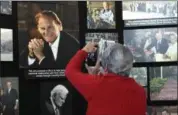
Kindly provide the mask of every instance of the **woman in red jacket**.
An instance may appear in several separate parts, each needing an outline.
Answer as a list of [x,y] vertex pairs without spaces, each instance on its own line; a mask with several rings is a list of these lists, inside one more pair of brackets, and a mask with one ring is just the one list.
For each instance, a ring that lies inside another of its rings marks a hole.
[[92,42],[89,42],[85,47],[77,52],[67,65],[65,73],[67,78],[72,84],[84,97],[87,100],[88,104],[87,115],[145,115],[146,113],[146,105],[147,107],[146,98],[146,94],[143,87],[142,87],[138,84],[137,84],[135,80],[129,77],[129,73],[132,67],[133,61],[133,57],[129,49],[120,44],[115,43],[117,44],[111,46],[106,49],[101,58],[101,64],[102,68],[106,71],[101,75],[92,75],[84,73],[81,72],[82,63],[83,63],[87,56],[89,52],[93,52],[96,51],[96,44]]

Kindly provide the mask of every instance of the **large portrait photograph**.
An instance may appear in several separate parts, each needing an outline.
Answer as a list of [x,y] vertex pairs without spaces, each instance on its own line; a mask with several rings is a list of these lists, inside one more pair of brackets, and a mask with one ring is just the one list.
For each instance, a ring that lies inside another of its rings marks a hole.
[[[18,2],[18,28],[19,50],[19,63],[20,68],[25,68],[28,72],[28,76],[41,77],[57,77],[64,76],[64,70],[69,60],[70,60],[80,47],[79,42],[79,38],[78,31],[79,33],[78,20],[78,2]],[[73,17],[72,19],[71,21],[71,17]]]

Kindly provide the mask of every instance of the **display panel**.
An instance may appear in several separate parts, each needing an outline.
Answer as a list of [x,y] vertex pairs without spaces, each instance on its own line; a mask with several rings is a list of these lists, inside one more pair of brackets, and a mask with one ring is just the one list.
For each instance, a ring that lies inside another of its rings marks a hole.
[[115,2],[103,1],[103,2],[87,1],[87,28],[90,29],[115,29],[116,24],[115,21]]
[[164,25],[168,25],[177,24],[177,1],[123,1],[122,4],[123,14],[123,18],[126,27],[141,26],[149,26]]
[[1,49],[1,53],[0,60],[3,61],[13,61],[13,33],[12,29],[10,29],[0,28],[0,37]]
[[0,1],[0,13],[2,14],[11,15],[12,13],[12,1]]
[[19,115],[19,81],[17,77],[1,77],[0,80],[1,78],[0,94],[1,92],[0,97],[1,97],[0,100],[0,109],[5,108],[2,110],[0,110],[1,115]]
[[145,67],[136,67],[132,68],[132,69],[130,73],[130,77],[135,79],[137,83],[138,83],[142,86],[147,86],[147,68]]
[[[66,66],[68,62],[78,50],[80,46],[79,41],[78,34],[79,30],[78,25],[78,2],[64,2],[18,2],[18,28],[19,50],[19,60],[20,68],[25,68],[26,72],[26,76],[30,78],[39,77],[37,78],[60,77],[65,77],[64,72]],[[38,41],[38,47],[35,48],[35,45]],[[71,21],[71,17],[73,18]],[[40,51],[37,49],[41,49]]]
[[150,84],[150,99],[153,100],[177,100],[177,90],[178,84],[177,86],[178,82],[176,81],[178,81],[177,77],[178,73],[177,75],[177,68],[178,70],[177,66],[163,66],[159,67],[153,67],[151,68],[150,66],[150,82],[149,80]]
[[134,57],[134,62],[170,62],[177,61],[177,28],[173,27],[169,28],[160,28],[144,29],[126,30],[124,30],[124,44],[129,47]]

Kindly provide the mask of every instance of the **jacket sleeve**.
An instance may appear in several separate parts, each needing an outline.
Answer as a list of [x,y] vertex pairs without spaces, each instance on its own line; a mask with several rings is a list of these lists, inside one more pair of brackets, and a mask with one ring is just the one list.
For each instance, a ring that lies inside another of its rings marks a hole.
[[67,66],[65,70],[65,74],[67,78],[78,91],[83,95],[86,100],[89,100],[91,97],[92,93],[96,87],[99,82],[99,77],[92,75],[90,75],[86,73],[82,73],[81,70],[82,64],[83,62],[87,56],[87,52],[83,51],[84,50],[79,50],[70,61]]

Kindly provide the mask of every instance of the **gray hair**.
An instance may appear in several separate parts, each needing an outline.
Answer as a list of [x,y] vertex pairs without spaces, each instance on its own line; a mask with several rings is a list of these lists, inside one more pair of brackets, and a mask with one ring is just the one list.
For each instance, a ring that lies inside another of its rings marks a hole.
[[63,94],[68,94],[69,92],[65,86],[61,85],[58,85],[54,87],[51,92],[51,97],[52,97],[57,94],[60,94],[65,93]]
[[101,57],[101,65],[105,70],[106,68],[109,73],[113,73],[125,76],[128,76],[130,73],[131,69],[133,65],[133,56],[130,50],[126,47],[118,43],[116,43],[112,45],[107,47],[102,56]]

